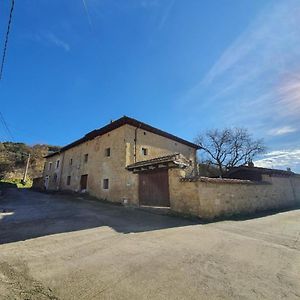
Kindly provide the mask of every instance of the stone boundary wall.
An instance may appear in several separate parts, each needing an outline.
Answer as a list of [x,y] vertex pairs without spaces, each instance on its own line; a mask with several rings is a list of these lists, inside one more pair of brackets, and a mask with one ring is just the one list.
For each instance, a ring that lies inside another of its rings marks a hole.
[[177,212],[197,216],[204,219],[211,219],[242,214],[249,214],[262,211],[292,207],[300,204],[300,177],[270,177],[265,181],[260,183],[244,180],[209,178],[203,177],[191,179],[183,178],[184,172],[177,169],[173,169],[169,171],[169,182],[171,209]]

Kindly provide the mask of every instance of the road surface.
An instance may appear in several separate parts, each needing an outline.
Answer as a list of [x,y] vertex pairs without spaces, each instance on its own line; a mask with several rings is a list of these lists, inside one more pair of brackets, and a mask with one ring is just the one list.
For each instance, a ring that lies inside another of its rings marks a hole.
[[254,219],[235,221],[227,221],[205,224],[175,217],[157,215],[146,212],[114,205],[81,199],[75,196],[53,195],[17,189],[9,190],[4,199],[0,200],[0,209],[6,209],[0,216],[0,299],[245,299],[300,299],[300,210],[294,210]]

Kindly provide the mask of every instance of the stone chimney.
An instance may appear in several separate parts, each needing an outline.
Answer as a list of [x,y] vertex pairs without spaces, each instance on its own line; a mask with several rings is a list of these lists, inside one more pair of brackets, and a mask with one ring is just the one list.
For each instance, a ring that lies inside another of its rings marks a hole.
[[254,167],[254,164],[252,160],[249,160],[248,163],[248,167]]

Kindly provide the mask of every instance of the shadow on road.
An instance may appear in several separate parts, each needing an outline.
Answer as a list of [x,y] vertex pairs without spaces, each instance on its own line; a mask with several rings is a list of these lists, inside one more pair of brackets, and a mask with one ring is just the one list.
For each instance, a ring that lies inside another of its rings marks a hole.
[[52,195],[26,190],[9,189],[4,199],[0,200],[0,244],[15,242],[47,235],[89,229],[103,226],[107,226],[118,232],[126,234],[157,230],[198,224],[197,220],[191,220],[177,217],[158,215],[151,213],[121,206],[82,199],[80,197],[65,195]]

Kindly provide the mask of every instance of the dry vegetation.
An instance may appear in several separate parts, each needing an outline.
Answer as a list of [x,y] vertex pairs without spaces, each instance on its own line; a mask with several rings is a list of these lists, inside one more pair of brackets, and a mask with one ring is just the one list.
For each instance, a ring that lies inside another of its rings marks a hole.
[[28,155],[29,153],[31,156],[30,163],[28,173],[28,177],[32,179],[33,178],[41,176],[43,170],[45,158],[42,158],[50,152],[56,151],[60,148],[56,146],[51,146],[42,144],[38,144],[31,146],[22,143],[4,142],[0,144],[0,180],[14,180],[22,178]]

